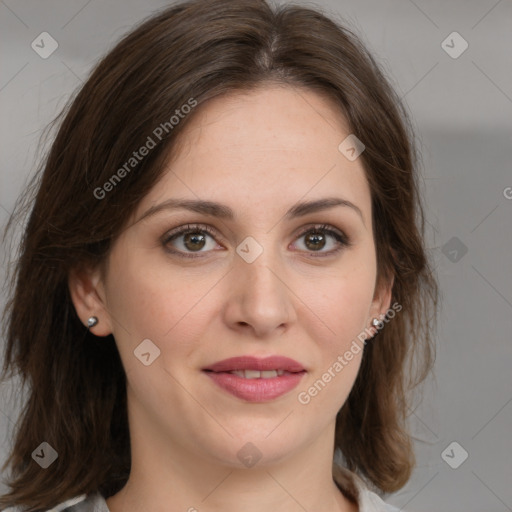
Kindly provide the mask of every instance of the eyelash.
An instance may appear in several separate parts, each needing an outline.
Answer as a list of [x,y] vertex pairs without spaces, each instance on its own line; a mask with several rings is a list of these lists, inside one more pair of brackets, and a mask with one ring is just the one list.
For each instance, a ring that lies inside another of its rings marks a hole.
[[[189,224],[168,233],[163,237],[162,242],[167,251],[180,257],[187,258],[194,258],[203,257],[200,252],[193,254],[188,254],[181,251],[169,248],[168,244],[175,239],[184,234],[195,233],[207,234],[213,238],[216,238],[216,233],[210,226],[198,224],[194,225]],[[327,257],[338,253],[344,248],[350,247],[352,243],[349,238],[342,232],[333,228],[327,224],[310,226],[299,234],[296,238],[301,238],[307,234],[312,233],[326,234],[335,238],[338,243],[338,247],[333,250],[316,254],[312,251],[311,257]]]

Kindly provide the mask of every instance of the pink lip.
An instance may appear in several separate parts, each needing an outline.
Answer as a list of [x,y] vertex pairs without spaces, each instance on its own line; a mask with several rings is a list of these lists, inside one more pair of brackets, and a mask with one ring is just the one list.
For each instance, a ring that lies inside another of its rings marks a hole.
[[204,373],[214,381],[219,386],[226,391],[237,397],[250,402],[265,402],[276,398],[290,391],[297,386],[305,373],[305,371],[296,373],[285,373],[284,375],[271,378],[246,379],[230,373],[221,373],[205,371]]
[[[297,386],[306,372],[302,365],[295,360],[282,356],[273,356],[261,359],[250,356],[243,356],[230,358],[216,363],[203,369],[204,373],[209,377],[220,387],[238,398],[251,402],[265,402],[276,398],[290,391]],[[234,370],[246,370],[244,369],[264,371],[281,369],[285,371],[284,375],[269,378],[247,379],[227,372]]]
[[251,356],[240,356],[223,360],[206,367],[202,370],[210,370],[214,372],[225,372],[235,370],[258,370],[260,371],[281,369],[290,372],[301,372],[305,370],[303,366],[299,362],[284,356],[271,356],[264,358],[258,358]]

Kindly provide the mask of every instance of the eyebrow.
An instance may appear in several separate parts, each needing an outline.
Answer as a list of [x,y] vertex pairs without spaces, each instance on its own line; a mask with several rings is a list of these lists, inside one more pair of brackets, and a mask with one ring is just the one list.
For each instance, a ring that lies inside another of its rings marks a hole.
[[[229,207],[220,203],[205,200],[185,199],[172,198],[151,207],[139,218],[137,222],[154,215],[164,210],[185,209],[194,212],[227,220],[235,220],[236,216],[233,210]],[[365,223],[361,209],[356,205],[350,201],[342,198],[334,197],[325,198],[297,203],[290,208],[285,215],[285,219],[289,220],[338,206],[346,207],[350,208],[358,214],[364,225]]]

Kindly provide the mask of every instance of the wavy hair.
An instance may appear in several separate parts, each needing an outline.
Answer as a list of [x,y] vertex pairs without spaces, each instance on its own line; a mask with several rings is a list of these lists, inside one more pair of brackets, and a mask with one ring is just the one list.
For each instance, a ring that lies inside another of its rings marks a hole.
[[[67,285],[70,270],[104,262],[131,213],[159,179],[183,129],[207,99],[274,83],[309,89],[328,96],[338,104],[352,131],[366,146],[360,157],[370,186],[378,283],[393,277],[392,300],[403,308],[365,348],[360,370],[348,399],[336,416],[335,446],[342,452],[346,466],[382,492],[393,492],[407,483],[414,465],[413,447],[407,424],[410,392],[430,373],[434,357],[433,331],[439,291],[425,248],[425,221],[419,185],[420,158],[408,113],[387,76],[349,25],[312,8],[293,5],[271,6],[264,0],[194,0],[172,5],[146,19],[122,38],[100,61],[54,123],[59,123],[55,138],[8,222],[5,236],[24,215],[27,219],[8,283],[8,303],[4,312],[5,348],[2,379],[18,375],[29,393],[13,433],[13,447],[2,469],[10,468],[9,492],[0,497],[0,507],[23,506],[30,512],[48,508],[79,494],[99,491],[107,498],[122,488],[128,479],[131,464],[126,396],[126,378],[113,337],[99,338],[86,329],[76,314]],[[192,97],[198,102],[194,110],[163,135],[154,149],[102,199],[94,191],[100,189],[161,124],[169,120]],[[58,457],[49,470],[42,470],[30,455],[44,440],[57,449]]]

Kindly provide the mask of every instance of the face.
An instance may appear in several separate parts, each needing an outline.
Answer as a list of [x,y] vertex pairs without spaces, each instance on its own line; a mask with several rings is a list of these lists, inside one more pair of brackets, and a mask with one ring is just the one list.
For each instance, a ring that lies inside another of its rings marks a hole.
[[[332,369],[374,317],[387,310],[390,295],[376,290],[376,255],[372,232],[370,191],[360,158],[350,162],[337,148],[350,132],[335,104],[311,91],[268,85],[249,93],[216,98],[201,106],[198,115],[182,134],[184,146],[169,164],[160,181],[140,203],[127,228],[113,245],[104,274],[95,280],[100,320],[98,335],[113,333],[127,375],[130,427],[167,446],[180,446],[189,453],[211,461],[240,464],[237,453],[250,440],[262,454],[262,463],[280,460],[308,445],[332,427],[357,375],[363,351],[359,351],[338,371]],[[259,358],[278,355],[295,359],[306,370],[295,376],[296,386],[275,397],[251,393],[241,396],[225,390],[203,369],[223,359],[247,355]],[[232,211],[232,216],[217,216],[218,209],[197,211],[171,207],[171,200],[210,201]],[[286,214],[299,203],[337,197],[356,206],[343,205]],[[306,393],[319,378],[325,383],[317,393]],[[331,367],[331,379],[321,378]]]

